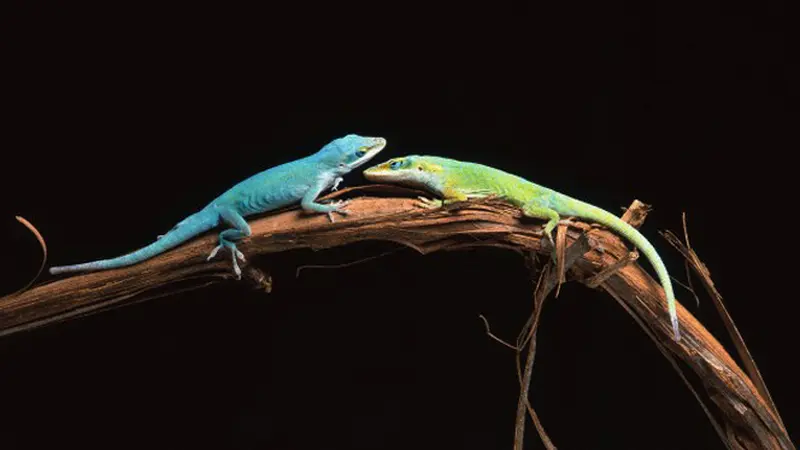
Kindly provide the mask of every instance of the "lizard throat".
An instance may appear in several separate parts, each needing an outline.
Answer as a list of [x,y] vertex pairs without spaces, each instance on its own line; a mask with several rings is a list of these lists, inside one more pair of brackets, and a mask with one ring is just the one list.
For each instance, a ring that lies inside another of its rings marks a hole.
[[395,173],[382,172],[364,173],[365,178],[373,182],[378,182],[382,183],[395,184],[427,191],[437,195],[443,195],[443,185],[435,176],[429,173],[420,172],[405,173],[401,172]]

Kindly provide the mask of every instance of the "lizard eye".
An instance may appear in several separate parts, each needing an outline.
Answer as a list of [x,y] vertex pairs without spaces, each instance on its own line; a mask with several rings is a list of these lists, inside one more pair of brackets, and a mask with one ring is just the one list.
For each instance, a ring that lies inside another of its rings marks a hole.
[[395,170],[401,167],[402,163],[402,161],[398,160],[391,162],[389,166],[391,168],[389,169]]
[[360,147],[356,152],[357,157],[361,157],[365,155],[367,152],[367,147]]

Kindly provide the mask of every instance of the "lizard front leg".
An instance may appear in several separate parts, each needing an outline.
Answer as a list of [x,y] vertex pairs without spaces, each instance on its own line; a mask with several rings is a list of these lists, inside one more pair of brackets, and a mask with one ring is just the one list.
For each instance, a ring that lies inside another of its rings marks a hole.
[[306,212],[320,213],[324,213],[328,215],[330,222],[334,222],[333,211],[344,215],[349,212],[341,208],[349,202],[345,201],[334,201],[327,204],[321,204],[316,201],[317,197],[326,189],[327,185],[323,180],[320,180],[308,190],[301,200],[301,206]]
[[245,258],[241,251],[237,249],[235,242],[243,238],[251,235],[251,228],[244,218],[239,212],[232,208],[228,207],[218,209],[220,217],[225,222],[234,227],[223,231],[219,234],[219,243],[211,252],[207,258],[208,261],[214,258],[220,249],[224,247],[230,250],[231,254],[233,269],[238,279],[241,279],[241,270],[237,262],[237,258],[244,262]]
[[422,196],[417,197],[418,201],[414,203],[417,207],[429,209],[435,209],[452,203],[469,200],[468,199],[467,195],[455,190],[451,190],[450,192],[446,192],[443,199],[433,199]]
[[443,205],[443,201],[439,199],[433,199],[422,196],[417,197],[418,200],[414,203],[417,207],[429,209],[434,209],[439,208]]

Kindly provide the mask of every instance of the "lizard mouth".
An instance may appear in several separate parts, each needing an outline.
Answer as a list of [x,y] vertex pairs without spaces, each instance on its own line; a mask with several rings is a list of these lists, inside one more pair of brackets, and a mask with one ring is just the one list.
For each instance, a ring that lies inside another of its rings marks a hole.
[[417,177],[416,173],[405,170],[392,171],[390,172],[378,166],[379,167],[372,167],[362,172],[365,179],[373,183],[385,183],[392,184],[414,188],[424,188],[427,186],[425,182]]
[[389,176],[385,176],[386,174],[382,172],[376,167],[372,167],[363,171],[363,174],[366,179],[370,181],[379,182],[384,181],[392,178]]
[[387,143],[386,139],[378,137],[370,138],[371,143],[368,147],[366,153],[361,157],[350,164],[350,170],[358,167],[370,160],[380,152],[385,147]]

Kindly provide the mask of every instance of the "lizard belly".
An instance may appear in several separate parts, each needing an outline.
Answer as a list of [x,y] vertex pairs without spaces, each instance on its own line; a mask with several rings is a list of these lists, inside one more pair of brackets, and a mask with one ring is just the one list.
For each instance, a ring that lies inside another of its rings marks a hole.
[[239,205],[244,214],[256,214],[285,207],[291,205],[300,201],[309,188],[307,185],[298,185],[290,185],[276,186],[267,189],[263,188],[259,190],[250,192],[241,198]]

